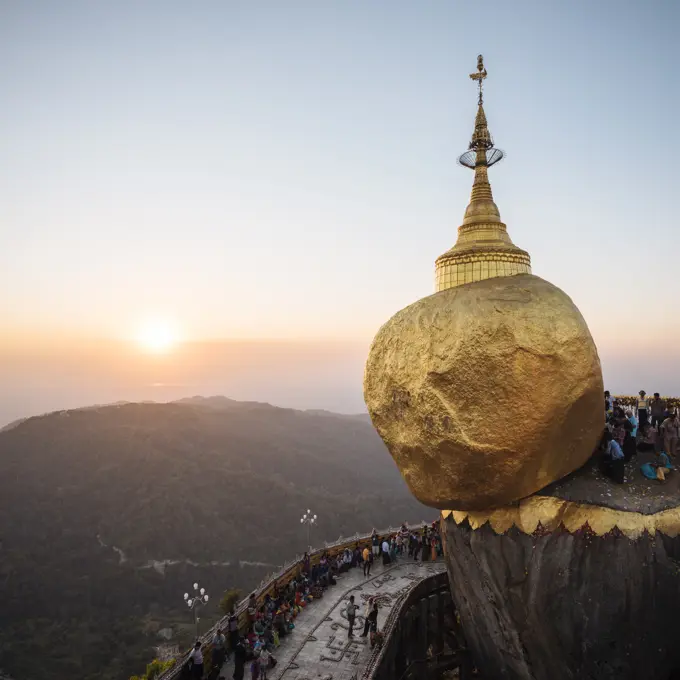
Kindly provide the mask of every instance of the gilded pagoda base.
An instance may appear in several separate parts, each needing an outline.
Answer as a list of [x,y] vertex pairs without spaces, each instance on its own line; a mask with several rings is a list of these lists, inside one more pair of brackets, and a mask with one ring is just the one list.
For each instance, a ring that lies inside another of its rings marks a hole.
[[457,250],[453,249],[439,257],[436,262],[435,279],[435,288],[437,292],[450,288],[491,278],[510,276],[521,274],[531,274],[531,267],[530,256],[526,252],[514,247],[500,247],[493,249],[486,247],[483,251],[475,248],[467,250]]

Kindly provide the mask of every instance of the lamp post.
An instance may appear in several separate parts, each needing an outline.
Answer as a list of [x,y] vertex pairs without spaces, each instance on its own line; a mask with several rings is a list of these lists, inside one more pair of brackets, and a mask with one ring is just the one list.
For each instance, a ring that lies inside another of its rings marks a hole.
[[311,551],[310,538],[310,532],[311,526],[315,524],[317,520],[317,514],[312,515],[309,508],[300,520],[301,524],[306,524],[307,528],[307,542],[308,550]]
[[194,593],[191,597],[189,593],[184,593],[184,600],[190,609],[192,609],[194,613],[196,637],[197,641],[199,638],[199,623],[200,619],[198,615],[198,608],[208,602],[209,598],[204,588],[199,588],[199,583],[194,583],[193,586]]

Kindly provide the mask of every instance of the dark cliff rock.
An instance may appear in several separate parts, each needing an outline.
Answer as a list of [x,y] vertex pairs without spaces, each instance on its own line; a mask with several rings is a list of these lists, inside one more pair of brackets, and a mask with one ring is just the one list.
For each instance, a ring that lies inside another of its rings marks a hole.
[[522,680],[668,680],[680,669],[680,539],[646,532],[634,541],[615,529],[600,537],[587,528],[569,534],[563,527],[550,533],[539,530],[530,536],[513,527],[504,534],[496,534],[488,523],[473,531],[466,519],[459,526],[451,516],[442,522],[452,595],[475,660],[484,678]]

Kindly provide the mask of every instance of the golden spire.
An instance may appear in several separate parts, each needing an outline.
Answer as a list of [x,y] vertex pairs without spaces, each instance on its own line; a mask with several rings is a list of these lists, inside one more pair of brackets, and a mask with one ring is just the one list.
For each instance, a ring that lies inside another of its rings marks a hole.
[[458,157],[459,163],[475,172],[470,202],[466,209],[462,225],[458,228],[458,238],[456,244],[436,260],[436,291],[493,277],[531,273],[529,254],[516,247],[511,241],[493,198],[487,172],[488,168],[501,160],[504,155],[501,150],[494,148],[483,105],[483,82],[487,75],[482,55],[478,55],[477,72],[470,74],[470,78],[479,84],[478,105],[473,134],[467,152]]

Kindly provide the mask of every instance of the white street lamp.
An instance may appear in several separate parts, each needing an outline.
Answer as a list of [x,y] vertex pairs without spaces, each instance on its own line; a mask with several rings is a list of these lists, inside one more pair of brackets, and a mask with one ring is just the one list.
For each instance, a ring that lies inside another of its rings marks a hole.
[[307,511],[301,518],[300,522],[307,525],[307,546],[309,551],[311,551],[310,538],[310,530],[312,525],[316,524],[317,520],[317,514],[312,515],[310,509],[307,509]]
[[198,583],[194,583],[193,586],[194,591],[198,591],[194,597],[190,598],[188,593],[184,593],[184,600],[189,608],[193,610],[195,621],[196,641],[199,639],[199,623],[200,619],[198,615],[198,608],[203,605],[204,605],[210,600],[204,588],[199,588]]

